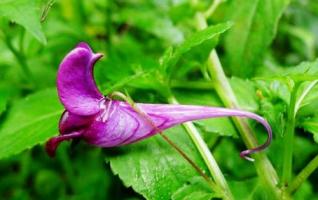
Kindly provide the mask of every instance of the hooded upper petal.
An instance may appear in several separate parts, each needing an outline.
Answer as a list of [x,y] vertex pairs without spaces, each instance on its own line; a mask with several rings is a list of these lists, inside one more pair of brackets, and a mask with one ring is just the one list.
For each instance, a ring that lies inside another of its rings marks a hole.
[[84,116],[96,114],[99,110],[99,103],[103,96],[99,91],[94,80],[93,73],[93,68],[95,63],[103,54],[94,54],[90,48],[86,43],[80,43],[69,53],[65,57],[60,65],[58,72],[57,81],[57,88],[59,97],[66,110],[70,111],[71,113]]

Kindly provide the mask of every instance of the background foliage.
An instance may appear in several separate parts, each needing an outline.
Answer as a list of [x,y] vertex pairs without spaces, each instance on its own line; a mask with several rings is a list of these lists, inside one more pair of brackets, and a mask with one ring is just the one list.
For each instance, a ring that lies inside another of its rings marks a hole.
[[[158,136],[124,147],[108,149],[98,149],[81,142],[77,144],[63,143],[55,159],[49,158],[44,151],[43,145],[47,139],[57,134],[57,123],[63,109],[58,100],[55,88],[56,72],[62,57],[80,41],[87,41],[96,52],[102,52],[105,56],[95,67],[95,76],[98,86],[106,94],[114,90],[127,91],[135,101],[142,102],[169,103],[173,94],[180,103],[217,106],[229,106],[217,88],[207,62],[211,51],[215,46],[240,108],[263,115],[270,123],[274,132],[274,143],[265,151],[279,177],[277,187],[284,192],[284,184],[291,182],[318,153],[318,85],[318,63],[315,59],[318,47],[318,3],[314,0],[204,0],[200,1],[180,0],[115,0],[48,0],[1,0],[0,6],[0,199],[99,199],[204,199],[221,198],[220,194],[209,186],[174,149]],[[194,122],[220,167],[235,199],[272,199],[271,189],[260,177],[258,160],[255,165],[240,158],[238,153],[245,148],[237,124],[230,119],[224,118]],[[208,174],[207,166],[184,128],[180,126],[164,132],[181,148]],[[317,182],[318,174],[314,171],[309,178],[302,180],[302,184],[289,194],[295,199],[318,199]],[[248,121],[260,142],[265,140],[264,130],[253,122]],[[198,14],[205,14],[209,27],[200,31]],[[318,161],[314,159],[312,171],[318,167]],[[288,174],[289,168],[287,162],[292,164],[290,178]],[[288,162],[289,152],[294,161]]]

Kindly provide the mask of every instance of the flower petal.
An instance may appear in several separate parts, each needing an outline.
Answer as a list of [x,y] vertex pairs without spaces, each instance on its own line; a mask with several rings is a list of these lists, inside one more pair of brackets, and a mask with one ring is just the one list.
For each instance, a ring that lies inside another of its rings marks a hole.
[[[135,111],[131,109],[130,105],[119,101],[109,101],[105,103],[107,108],[103,111],[105,112],[100,112],[100,115],[96,116],[95,120],[91,123],[90,127],[85,130],[83,137],[87,142],[87,143],[102,147],[113,147],[121,145],[127,140],[131,138],[135,138],[138,132],[147,133],[153,129],[149,124],[145,123],[143,118],[141,118]],[[129,109],[125,109],[127,104]]]
[[[107,112],[96,117],[89,128],[87,128],[83,134],[83,138],[89,143],[101,147],[113,147],[132,143],[151,136],[161,131],[176,125],[189,121],[211,118],[222,117],[230,117],[234,116],[250,118],[260,122],[266,129],[268,133],[268,139],[264,144],[254,149],[247,150],[242,152],[240,156],[245,157],[249,154],[262,150],[268,146],[272,139],[272,131],[269,125],[265,119],[253,113],[240,110],[203,106],[181,105],[146,104],[136,104],[137,108],[143,113],[140,113],[133,108],[127,102],[115,101],[107,101]],[[108,118],[103,119],[105,114]]]
[[68,134],[72,132],[82,130],[86,128],[90,125],[94,118],[94,116],[86,116],[76,115],[65,110],[62,115],[59,122],[59,131],[61,135]]
[[69,140],[81,137],[82,136],[82,132],[78,132],[76,131],[68,134],[62,135],[61,135],[54,137],[51,138],[46,144],[46,150],[49,156],[54,157],[57,148],[60,143],[66,140]]
[[84,116],[96,114],[99,110],[99,102],[103,99],[103,95],[99,91],[94,80],[93,73],[93,68],[96,61],[101,58],[102,54],[94,54],[90,48],[86,43],[79,43],[77,47],[70,52],[63,60],[59,67],[57,79],[57,88],[59,97],[62,103],[68,111],[78,115],[84,115]]

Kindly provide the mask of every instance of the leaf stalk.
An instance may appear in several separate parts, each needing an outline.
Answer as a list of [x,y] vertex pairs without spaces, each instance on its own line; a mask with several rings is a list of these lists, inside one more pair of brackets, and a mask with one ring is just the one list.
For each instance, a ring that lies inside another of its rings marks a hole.
[[292,174],[292,163],[293,149],[294,139],[295,119],[296,111],[297,95],[298,89],[300,85],[296,84],[293,89],[291,94],[288,112],[287,115],[287,121],[286,128],[284,134],[284,148],[283,161],[282,182],[285,188],[286,187],[287,187],[291,178]]
[[[214,87],[218,95],[226,107],[231,108],[239,109],[239,105],[235,95],[225,74],[222,65],[215,49],[213,49],[210,54],[208,61],[208,71],[214,84]],[[276,172],[270,161],[268,159],[263,153],[259,153],[254,155],[255,160],[256,160],[255,164],[257,172],[261,179],[267,185],[271,188],[273,194],[279,199],[281,191],[277,188],[278,181],[278,177]],[[255,148],[258,144],[255,136],[252,129],[249,125],[246,120],[234,117],[232,119],[236,127],[241,135],[244,142],[248,148]],[[199,29],[203,29],[207,27],[206,19],[202,13],[198,12],[196,15],[196,21]]]
[[[187,122],[182,124],[182,125],[185,129],[190,137],[194,143],[199,152],[207,166],[210,172],[210,173],[218,186],[222,189],[224,199],[229,200],[233,199],[233,196],[225,179],[215,159],[209,149],[207,145],[204,141],[200,134],[192,122]],[[169,103],[175,104],[179,104],[177,100],[174,96],[171,95],[168,99]]]
[[316,155],[301,171],[291,183],[288,187],[287,190],[287,192],[292,193],[298,189],[301,185],[318,167],[318,155]]

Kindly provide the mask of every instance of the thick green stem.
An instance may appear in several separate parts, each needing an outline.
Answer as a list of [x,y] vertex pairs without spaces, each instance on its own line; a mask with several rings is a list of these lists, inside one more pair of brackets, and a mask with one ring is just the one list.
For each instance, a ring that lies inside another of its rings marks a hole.
[[306,167],[302,169],[302,170],[291,183],[287,189],[287,190],[289,193],[293,193],[297,188],[299,188],[304,181],[318,168],[318,154],[314,159],[310,161]]
[[[215,50],[212,50],[208,59],[208,70],[210,74],[213,83],[216,91],[224,104],[226,106],[230,108],[239,108],[239,105],[235,95],[225,74],[217,54]],[[279,199],[281,191],[277,188],[278,181],[278,177],[276,172],[272,165],[266,156],[262,152],[254,155],[256,161],[255,164],[258,174],[265,184],[271,188],[271,192]],[[241,135],[244,142],[248,148],[255,148],[258,144],[256,138],[251,128],[245,120],[240,118],[233,118],[233,121]],[[205,18],[202,13],[197,13],[196,18],[197,24],[199,29],[203,29],[207,27],[207,23]]]
[[[202,157],[210,172],[210,173],[218,186],[222,189],[224,199],[230,200],[234,198],[233,197],[228,185],[216,161],[200,134],[194,125],[190,122],[187,122],[183,124],[183,126],[189,135]],[[178,104],[178,102],[174,96],[170,96],[168,99],[169,103],[176,104]]]
[[295,119],[295,115],[296,115],[295,111],[297,100],[297,92],[299,87],[299,83],[298,85],[295,85],[291,94],[288,113],[287,114],[287,122],[285,131],[284,136],[284,147],[283,162],[282,183],[283,183],[285,187],[287,187],[292,175],[292,165],[293,147],[294,139]]

